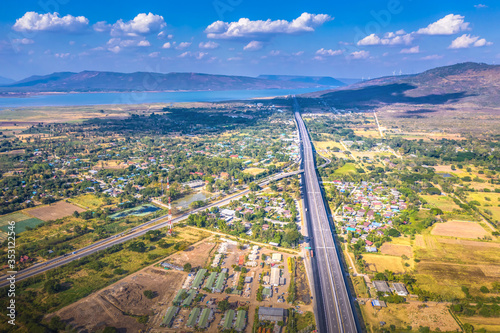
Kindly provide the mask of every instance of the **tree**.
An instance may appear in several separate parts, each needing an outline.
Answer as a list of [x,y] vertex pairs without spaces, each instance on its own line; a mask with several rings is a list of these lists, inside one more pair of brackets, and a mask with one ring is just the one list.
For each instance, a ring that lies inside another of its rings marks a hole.
[[255,192],[259,190],[260,189],[259,185],[253,182],[249,184],[249,187],[252,192]]
[[192,267],[193,266],[189,263],[185,263],[187,264],[184,264],[183,269],[184,271],[189,273],[191,271]]
[[59,282],[60,281],[54,280],[48,280],[44,285],[44,290],[50,294],[54,294],[60,291],[61,291],[62,287]]
[[218,309],[222,312],[224,312],[228,310],[230,305],[227,299],[223,299],[225,300],[221,300],[218,304]]
[[153,299],[156,295],[156,293],[150,290],[146,290],[142,293],[144,293],[145,297],[149,299]]
[[118,333],[118,330],[114,327],[106,327],[103,331],[103,333]]
[[464,332],[469,333],[473,333],[474,331],[474,326],[470,325],[472,324],[465,323],[463,326],[464,330]]
[[484,293],[489,293],[489,289],[485,286],[481,286],[480,289],[481,292]]

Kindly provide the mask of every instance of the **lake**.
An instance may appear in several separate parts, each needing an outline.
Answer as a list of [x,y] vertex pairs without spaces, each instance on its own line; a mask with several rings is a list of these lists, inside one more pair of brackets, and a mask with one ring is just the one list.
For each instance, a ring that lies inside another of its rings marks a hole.
[[119,93],[79,93],[36,95],[29,97],[0,98],[0,108],[30,107],[37,106],[65,106],[88,105],[130,104],[155,103],[197,102],[209,102],[233,100],[258,98],[263,97],[281,96],[293,94],[300,94],[328,89],[326,86],[322,88],[284,89],[246,90],[212,91],[165,92],[141,92]]
[[189,204],[195,201],[203,201],[210,197],[210,193],[201,191],[196,193],[190,194],[178,200],[172,202],[172,206],[175,207],[181,207],[184,209],[189,207]]

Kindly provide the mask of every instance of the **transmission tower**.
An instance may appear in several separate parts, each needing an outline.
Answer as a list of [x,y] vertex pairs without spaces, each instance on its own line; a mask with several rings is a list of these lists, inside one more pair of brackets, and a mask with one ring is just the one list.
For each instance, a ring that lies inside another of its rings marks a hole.
[[168,201],[168,222],[169,230],[168,232],[170,236],[172,233],[172,220],[171,207],[171,203],[170,188],[169,177],[167,177],[167,183]]

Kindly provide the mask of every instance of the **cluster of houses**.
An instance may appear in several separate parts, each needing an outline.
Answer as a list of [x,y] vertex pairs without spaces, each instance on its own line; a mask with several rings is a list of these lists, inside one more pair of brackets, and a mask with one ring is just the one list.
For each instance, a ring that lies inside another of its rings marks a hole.
[[[333,183],[340,192],[349,194],[350,203],[342,206],[336,214],[335,219],[340,229],[344,233],[351,232],[359,234],[361,239],[365,239],[367,252],[377,252],[377,250],[370,241],[366,240],[368,234],[374,232],[380,235],[384,235],[384,230],[392,226],[392,219],[402,211],[407,208],[407,204],[402,198],[402,194],[395,189],[388,188],[380,183],[376,183],[363,181],[359,184],[351,182],[333,181]],[[359,238],[353,238],[351,242],[356,243]]]

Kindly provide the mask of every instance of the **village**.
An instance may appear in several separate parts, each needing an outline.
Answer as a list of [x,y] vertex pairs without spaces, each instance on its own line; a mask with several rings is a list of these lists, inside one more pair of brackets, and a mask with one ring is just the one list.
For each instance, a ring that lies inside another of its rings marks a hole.
[[403,210],[407,208],[407,203],[401,198],[402,194],[395,189],[391,189],[379,183],[375,183],[363,181],[358,185],[352,182],[345,182],[339,181],[331,181],[340,193],[348,193],[349,197],[348,203],[344,203],[336,212],[335,219],[337,226],[342,234],[350,233],[357,236],[351,238],[350,242],[353,244],[357,243],[360,239],[365,241],[365,248],[366,252],[377,252],[378,250],[367,237],[370,233],[374,233],[378,236],[385,235],[384,231],[391,228],[393,224],[392,219],[396,216]]
[[[180,288],[175,294],[169,307],[165,310],[160,326],[170,331],[187,330],[197,329],[212,332],[231,330],[239,332],[249,332],[263,326],[265,331],[279,333],[287,323],[290,308],[302,315],[303,311],[299,305],[295,307],[287,302],[293,300],[290,296],[291,291],[294,295],[295,262],[301,259],[291,255],[250,244],[242,245],[232,240],[225,238],[221,238],[207,266],[188,273]],[[185,271],[184,268],[167,259],[159,265],[167,270]],[[256,328],[254,322],[258,323]]]

